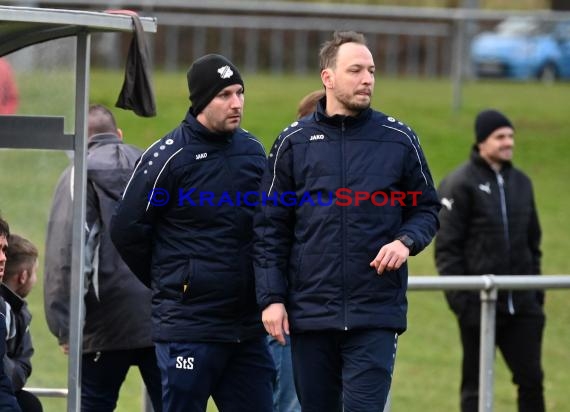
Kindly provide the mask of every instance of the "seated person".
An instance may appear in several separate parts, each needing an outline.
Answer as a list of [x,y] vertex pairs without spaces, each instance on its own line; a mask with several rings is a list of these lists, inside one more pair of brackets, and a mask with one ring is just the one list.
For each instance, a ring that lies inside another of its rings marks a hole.
[[15,234],[11,234],[8,239],[7,259],[3,276],[0,274],[1,283],[0,288],[0,294],[10,307],[12,324],[11,331],[13,331],[6,342],[6,355],[4,359],[4,370],[12,382],[12,387],[17,400],[23,412],[39,412],[43,410],[41,403],[35,395],[22,389],[32,371],[31,360],[34,351],[29,330],[31,315],[24,299],[37,281],[38,250],[31,242]]

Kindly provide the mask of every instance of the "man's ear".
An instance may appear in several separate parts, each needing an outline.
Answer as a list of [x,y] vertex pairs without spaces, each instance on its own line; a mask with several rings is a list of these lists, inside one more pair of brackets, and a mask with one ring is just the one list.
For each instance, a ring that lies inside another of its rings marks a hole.
[[118,128],[117,129],[117,134],[122,141],[123,139],[123,134],[122,129]]
[[17,276],[17,280],[18,284],[23,285],[27,282],[29,275],[27,269],[23,269]]
[[334,85],[334,74],[330,68],[328,68],[321,71],[321,77],[323,85],[328,89],[332,89]]

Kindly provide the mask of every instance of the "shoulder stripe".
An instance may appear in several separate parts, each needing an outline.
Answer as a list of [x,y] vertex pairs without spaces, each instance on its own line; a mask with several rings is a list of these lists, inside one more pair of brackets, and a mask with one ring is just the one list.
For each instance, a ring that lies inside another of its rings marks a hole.
[[254,141],[260,145],[264,154],[266,153],[265,150],[265,148],[262,143],[258,140],[254,138],[248,136],[247,138],[253,141]]
[[174,157],[183,150],[183,147],[179,149],[168,158],[161,169],[156,178],[149,196],[149,200],[146,207],[145,211],[149,211],[148,210],[151,204],[150,199],[152,199],[156,185],[162,173],[168,164],[173,158]]
[[268,191],[268,195],[270,195],[275,181],[277,163],[280,150],[283,144],[289,137],[298,132],[304,129],[300,128],[289,134],[283,137],[283,138],[278,148],[275,155],[275,159],[273,167],[273,176],[272,181],[270,187]]
[[141,154],[140,159],[132,174],[127,183],[124,190],[123,191],[123,199],[128,187],[129,187],[132,180],[139,168],[143,163],[144,157],[149,150],[150,150],[158,143],[163,139],[161,138],[156,141],[152,144]]
[[422,162],[417,148],[409,134],[397,128],[385,125],[381,125],[384,127],[399,132],[403,134],[407,137],[415,151],[420,167],[420,171],[422,175],[427,186],[429,186],[428,180],[424,173],[423,168]]

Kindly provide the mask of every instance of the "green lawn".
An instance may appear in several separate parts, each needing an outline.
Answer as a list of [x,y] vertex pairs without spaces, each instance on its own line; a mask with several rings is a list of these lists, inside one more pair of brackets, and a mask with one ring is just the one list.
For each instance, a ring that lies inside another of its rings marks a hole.
[[[570,165],[566,157],[570,152],[570,125],[568,114],[570,103],[570,84],[564,83],[548,86],[531,83],[477,82],[466,84],[463,93],[463,108],[457,114],[451,111],[451,83],[447,80],[402,79],[377,77],[374,106],[406,122],[418,133],[436,183],[455,166],[466,160],[473,140],[473,119],[478,110],[489,106],[504,110],[514,123],[517,131],[515,163],[533,178],[543,231],[544,274],[570,274],[570,262],[566,251],[570,218],[565,208],[570,202],[567,181],[570,177]],[[457,410],[459,371],[461,353],[455,319],[447,308],[441,292],[410,292],[409,330],[401,337],[394,378],[392,410],[406,412],[436,412]],[[13,232],[29,237],[43,252],[45,231],[52,193],[59,174],[69,161],[64,153],[44,151],[0,151],[0,186],[4,190],[0,202],[0,212],[10,222]],[[320,87],[318,76],[301,77],[254,76],[245,74],[246,106],[243,126],[261,139],[268,148],[280,130],[294,119],[298,100],[307,92]],[[569,323],[568,291],[553,291],[548,293],[546,308],[548,319],[544,347],[547,407],[549,411],[570,411],[567,390],[570,385]],[[116,114],[128,142],[146,147],[172,128],[181,120],[188,106],[185,73],[171,74],[156,73],[155,82],[159,116],[149,119],[139,118],[130,112],[117,109]],[[35,345],[34,370],[28,386],[62,387],[66,385],[67,362],[46,326],[43,313],[42,275],[29,300],[34,317],[32,332]],[[73,81],[71,75],[59,73],[37,81],[22,75],[19,79],[22,95],[22,113],[66,114],[66,130],[71,129],[72,97],[68,90]],[[91,101],[113,106],[122,83],[122,73],[96,72],[92,72]],[[516,410],[515,393],[503,361],[498,357],[494,409],[499,412]],[[132,371],[121,394],[118,412],[140,411],[141,387],[137,374]],[[433,251],[429,249],[410,261],[411,275],[435,275]],[[64,410],[65,401],[44,398],[44,411],[59,412]]]

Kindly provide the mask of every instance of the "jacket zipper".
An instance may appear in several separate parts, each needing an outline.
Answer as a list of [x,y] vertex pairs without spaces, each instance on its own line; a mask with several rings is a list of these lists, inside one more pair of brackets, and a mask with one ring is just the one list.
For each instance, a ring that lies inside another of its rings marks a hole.
[[[347,289],[346,264],[346,255],[347,257],[346,244],[347,237],[346,232],[346,207],[341,207],[341,225],[342,229],[341,236],[342,236],[341,243],[342,247],[341,262],[343,293],[344,325],[344,329],[346,332],[349,328],[348,323],[348,312],[347,295],[346,297]],[[344,134],[345,130],[345,121],[343,118],[341,125],[341,187],[346,187],[346,171],[345,142],[345,138]]]
[[[511,253],[510,246],[509,225],[507,212],[505,191],[504,188],[504,180],[503,176],[499,172],[495,172],[498,185],[499,189],[501,209],[502,218],[504,235],[505,240],[506,244],[507,254],[510,260]],[[515,310],[513,300],[512,291],[508,291],[508,297],[507,301],[508,305],[508,310],[511,315],[515,315]]]

